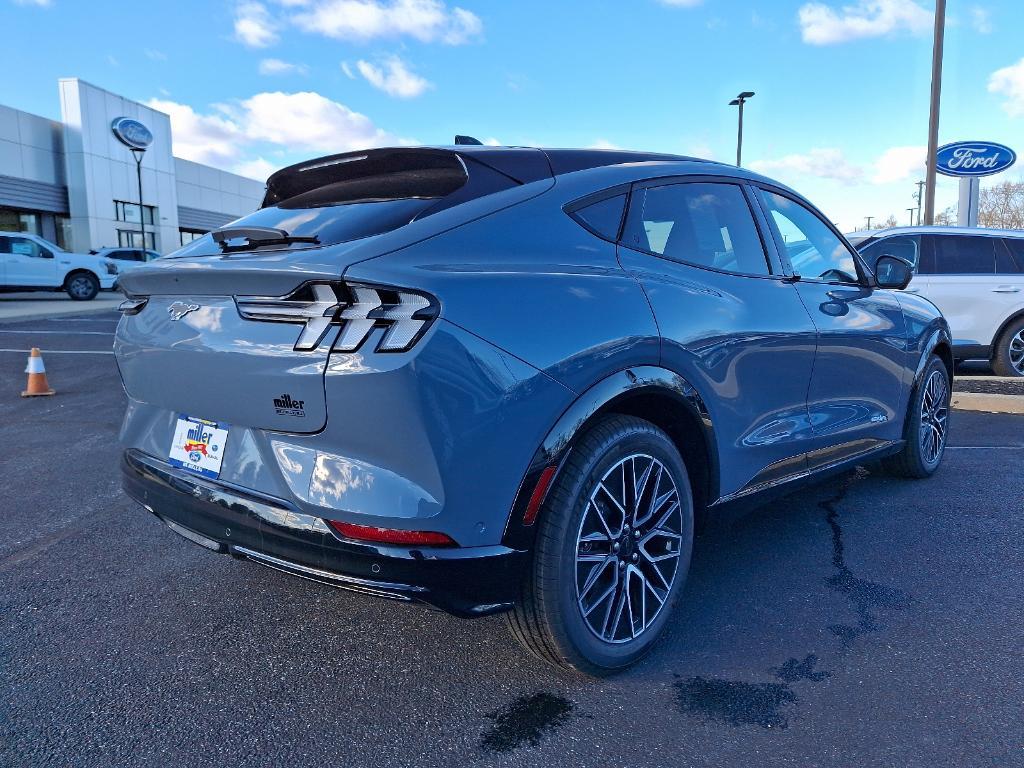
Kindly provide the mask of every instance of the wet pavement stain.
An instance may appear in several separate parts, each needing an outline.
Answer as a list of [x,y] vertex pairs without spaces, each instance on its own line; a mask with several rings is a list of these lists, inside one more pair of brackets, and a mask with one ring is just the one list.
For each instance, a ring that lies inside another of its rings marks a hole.
[[484,715],[494,721],[494,725],[482,737],[481,746],[484,750],[494,752],[509,752],[527,744],[534,746],[538,745],[543,737],[564,724],[568,719],[575,706],[570,700],[544,692],[540,692],[529,696],[521,696],[503,710]]
[[767,729],[788,727],[788,715],[785,708],[797,702],[797,696],[788,683],[751,683],[713,678],[694,677],[686,680],[679,680],[675,683],[677,703],[685,713],[701,715],[709,721],[723,722],[735,726],[754,725]]
[[831,671],[814,671],[819,658],[814,654],[808,654],[802,661],[792,657],[781,666],[773,669],[775,676],[784,682],[791,683],[803,680],[814,682],[818,682],[831,676]]
[[831,562],[837,573],[827,579],[828,586],[835,591],[846,596],[853,604],[857,617],[856,625],[844,624],[831,625],[827,628],[847,646],[864,634],[880,630],[884,627],[871,609],[880,608],[901,610],[912,604],[912,597],[906,592],[898,588],[890,587],[857,577],[846,564],[842,528],[840,524],[838,508],[853,483],[870,473],[859,467],[857,472],[844,481],[835,497],[819,502],[818,506],[826,511],[826,520],[831,530],[833,550]]

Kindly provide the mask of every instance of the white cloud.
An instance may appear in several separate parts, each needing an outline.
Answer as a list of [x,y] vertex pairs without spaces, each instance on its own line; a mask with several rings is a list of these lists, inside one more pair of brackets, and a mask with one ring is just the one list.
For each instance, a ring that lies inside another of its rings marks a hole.
[[226,168],[257,178],[275,167],[262,156],[246,158],[243,153],[255,145],[270,144],[289,152],[302,151],[333,153],[379,146],[411,143],[377,127],[369,118],[315,92],[263,92],[229,105],[214,105],[215,113],[202,115],[190,106],[165,99],[150,99],[146,105],[170,115],[175,156]]
[[834,148],[814,148],[804,154],[791,154],[778,159],[757,161],[749,164],[751,169],[766,175],[777,175],[786,179],[803,176],[807,176],[830,179],[846,183],[858,182],[863,176],[863,169],[847,161],[841,150]]
[[490,137],[483,140],[483,144],[487,146],[503,146],[503,143],[498,139],[494,137]]
[[234,173],[263,182],[274,172],[279,169],[279,166],[272,163],[261,156],[254,159],[242,162],[235,165],[232,169]]
[[235,12],[234,30],[236,39],[249,47],[262,48],[276,43],[279,37],[275,21],[265,6],[259,2],[248,2],[240,2],[236,7]]
[[619,150],[623,148],[606,139],[602,138],[599,138],[586,147],[589,149],[610,150]]
[[354,80],[357,79],[357,75],[351,66],[348,62],[341,62],[341,68],[346,76],[350,79]]
[[696,158],[708,160],[716,160],[716,154],[712,147],[707,142],[701,142],[690,146],[683,152],[684,155]]
[[403,60],[396,56],[392,56],[382,62],[380,66],[375,65],[363,60],[358,61],[356,66],[360,74],[374,87],[392,96],[405,99],[417,97],[427,90],[434,87],[432,83],[411,71]]
[[49,7],[51,6],[51,0],[14,0],[15,4],[20,5],[26,6]]
[[996,94],[1004,95],[1003,109],[1012,117],[1024,117],[1024,57],[1015,64],[996,70],[990,77],[988,83],[988,92]]
[[173,152],[177,157],[202,163],[223,164],[235,160],[240,152],[238,142],[242,137],[240,127],[229,119],[215,115],[201,115],[190,106],[167,100],[153,98],[146,102],[147,106],[170,115],[173,141]]
[[268,58],[260,61],[258,70],[261,75],[280,75],[295,74],[304,75],[308,74],[308,67],[304,64],[289,62],[280,59],[272,58]]
[[674,7],[687,7],[685,8],[695,7],[701,4],[704,0],[658,0],[663,5]]
[[369,118],[315,92],[264,92],[242,101],[239,118],[247,138],[279,144],[292,148],[302,148],[320,151],[339,152],[394,143],[396,138],[375,126]]
[[923,146],[902,146],[886,149],[874,164],[874,174],[872,180],[875,184],[884,184],[909,179],[922,177],[926,169],[927,148]]
[[987,9],[979,6],[975,6],[970,9],[971,24],[975,31],[981,34],[990,34],[993,30],[991,19],[991,12]]
[[159,50],[148,48],[144,50],[144,55],[151,60],[156,61],[167,61],[167,54]]
[[470,11],[457,7],[450,9],[440,0],[312,0],[291,18],[297,26],[304,31],[342,40],[369,40],[377,38],[411,37],[422,42],[440,42],[452,45],[463,44],[481,35],[483,27],[482,21]]
[[851,41],[856,39],[883,36],[903,31],[919,34],[930,30],[934,15],[915,0],[858,0],[855,4],[843,6],[838,10],[821,2],[809,2],[799,8],[798,18],[804,42],[816,45],[826,45]]

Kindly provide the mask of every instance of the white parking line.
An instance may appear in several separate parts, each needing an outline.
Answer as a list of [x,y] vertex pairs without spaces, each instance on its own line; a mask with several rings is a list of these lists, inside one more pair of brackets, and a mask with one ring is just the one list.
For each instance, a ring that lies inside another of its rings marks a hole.
[[1002,449],[1011,450],[1024,450],[1024,445],[1012,445],[1008,446],[946,446],[946,450],[998,450]]
[[46,334],[47,335],[95,335],[110,336],[115,333],[112,331],[105,332],[103,331],[65,331],[43,330],[39,331],[31,330],[6,330],[0,329],[0,333],[5,334],[38,335]]
[[[43,351],[46,355],[55,354],[91,354],[114,355],[113,350],[62,350],[44,349]],[[0,353],[21,353],[28,354],[32,351],[29,349],[16,349],[0,348]]]

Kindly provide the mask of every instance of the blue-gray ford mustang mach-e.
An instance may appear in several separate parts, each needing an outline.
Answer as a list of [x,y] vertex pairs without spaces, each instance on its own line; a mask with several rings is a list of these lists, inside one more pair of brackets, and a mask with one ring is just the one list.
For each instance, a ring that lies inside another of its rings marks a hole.
[[891,255],[869,269],[832,225],[801,196],[769,179],[723,164],[661,154],[456,145],[452,147],[375,149],[326,157],[286,168],[270,177],[261,209],[127,274],[115,352],[129,400],[122,430],[125,491],[176,532],[202,546],[330,585],[474,616],[506,611],[512,631],[537,657],[595,675],[623,668],[642,656],[663,632],[688,572],[696,512],[708,512],[878,458],[903,476],[924,478],[936,470],[945,449],[952,363],[948,325],[930,302],[898,291],[910,278],[910,265]]

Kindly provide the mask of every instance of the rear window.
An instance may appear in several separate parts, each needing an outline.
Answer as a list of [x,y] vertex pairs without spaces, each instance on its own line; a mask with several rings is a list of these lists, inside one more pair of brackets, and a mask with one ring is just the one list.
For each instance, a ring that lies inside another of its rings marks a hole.
[[[285,169],[271,176],[262,208],[231,223],[231,227],[259,227],[283,230],[293,238],[317,238],[312,246],[337,244],[392,231],[445,206],[441,201],[456,201],[468,195],[458,193],[469,185],[466,167],[456,154],[432,150],[398,150],[329,157]],[[174,254],[179,257],[221,254],[223,248],[208,234],[187,244]],[[477,195],[515,184],[505,176],[498,186],[488,177],[497,174],[480,171],[476,186],[481,188]],[[261,247],[265,250],[310,248],[309,241],[288,244],[270,243]],[[232,241],[231,246],[245,243]]]

